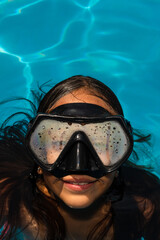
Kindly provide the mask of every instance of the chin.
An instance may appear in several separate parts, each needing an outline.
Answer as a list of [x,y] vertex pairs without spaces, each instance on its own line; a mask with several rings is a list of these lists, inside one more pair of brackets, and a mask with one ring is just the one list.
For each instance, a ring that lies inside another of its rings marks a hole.
[[64,202],[69,208],[76,209],[83,209],[89,207],[91,204],[92,206],[93,201],[89,201],[88,199],[82,199],[82,196],[81,199],[77,199],[70,201],[64,201]]

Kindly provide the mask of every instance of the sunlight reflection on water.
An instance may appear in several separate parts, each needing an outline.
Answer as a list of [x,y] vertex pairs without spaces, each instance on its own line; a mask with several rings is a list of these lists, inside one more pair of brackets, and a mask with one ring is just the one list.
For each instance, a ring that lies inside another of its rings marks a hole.
[[49,0],[5,0],[0,2],[0,60],[1,64],[0,77],[2,83],[1,92],[1,99],[13,96],[19,96],[30,97],[30,91],[37,88],[37,81],[41,84],[50,79],[55,83],[72,75],[82,74],[91,76],[97,78],[105,83],[114,90],[120,99],[127,117],[136,128],[145,129],[154,134],[154,155],[159,157],[160,153],[159,147],[160,135],[159,123],[160,121],[160,110],[159,106],[160,102],[159,94],[160,84],[159,80],[160,74],[159,64],[160,58],[160,20],[159,16],[160,6],[160,1],[152,0],[121,1],[101,0],[90,0],[83,2],[79,0],[57,0],[53,1]]

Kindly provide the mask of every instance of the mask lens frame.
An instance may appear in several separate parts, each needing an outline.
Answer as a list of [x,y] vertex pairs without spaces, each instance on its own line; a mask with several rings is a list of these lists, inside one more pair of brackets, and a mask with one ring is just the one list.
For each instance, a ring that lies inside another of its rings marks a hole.
[[[133,147],[133,142],[132,129],[129,123],[126,119],[121,116],[116,115],[112,116],[100,117],[81,117],[63,116],[48,114],[38,114],[32,125],[32,126],[28,133],[26,137],[26,146],[32,156],[37,164],[45,170],[51,173],[54,173],[56,168],[57,170],[59,166],[63,160],[63,159],[69,148],[73,145],[75,141],[83,141],[90,150],[92,153],[98,167],[104,169],[104,175],[117,169],[123,162],[127,160],[132,151]],[[111,166],[105,166],[101,160],[95,149],[86,135],[84,132],[84,134],[87,138],[83,139],[76,139],[76,133],[72,134],[72,135],[62,151],[59,155],[55,162],[51,164],[48,164],[41,161],[34,152],[32,148],[31,147],[30,142],[32,135],[36,129],[37,127],[43,120],[53,120],[61,122],[62,124],[67,122],[68,123],[76,123],[80,124],[85,125],[92,123],[102,123],[108,121],[108,122],[112,122],[114,121],[118,123],[122,128],[127,137],[129,146],[128,145],[128,149],[119,161],[115,163]]]

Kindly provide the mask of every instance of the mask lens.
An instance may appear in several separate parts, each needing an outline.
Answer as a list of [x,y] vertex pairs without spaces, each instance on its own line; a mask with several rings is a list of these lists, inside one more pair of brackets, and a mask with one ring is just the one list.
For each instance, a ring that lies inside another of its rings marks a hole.
[[118,121],[109,121],[107,122],[99,123],[97,124],[99,125],[95,126],[94,131],[91,135],[90,139],[98,155],[102,162],[105,166],[111,166],[120,161],[124,156],[128,150],[130,146],[130,143],[127,135]]
[[42,120],[36,128],[32,134],[30,140],[30,147],[31,149],[38,159],[44,163],[48,164],[52,164],[56,161],[60,154],[62,152],[72,133],[71,129],[69,124],[65,122],[60,122],[55,120],[49,119],[45,120]]
[[29,144],[30,144],[30,148],[34,154],[42,163],[47,164],[54,164],[63,150],[65,148],[71,137],[76,131],[81,131],[85,133],[89,139],[95,150],[100,159],[105,166],[111,166],[115,164],[121,160],[129,149],[130,147],[130,142],[127,134],[119,122],[115,120],[111,120],[100,123],[88,123],[84,124],[76,123],[71,123],[59,121],[52,119],[45,119],[40,122],[36,127],[32,134],[31,133]]

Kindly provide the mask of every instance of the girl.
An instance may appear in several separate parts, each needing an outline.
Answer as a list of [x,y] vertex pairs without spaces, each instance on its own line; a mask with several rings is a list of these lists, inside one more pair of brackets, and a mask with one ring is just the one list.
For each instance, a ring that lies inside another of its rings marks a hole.
[[137,156],[133,148],[133,134],[138,142],[148,141],[149,136],[140,135],[133,130],[130,124],[124,117],[122,108],[115,94],[105,85],[99,81],[90,77],[74,76],[57,84],[44,96],[33,119],[28,114],[29,121],[19,121],[10,126],[1,127],[0,150],[0,190],[1,194],[0,203],[2,232],[1,239],[54,240],[125,240],[139,240],[143,238],[147,240],[160,240],[160,187],[159,180],[151,174],[131,163],[128,159],[132,152]]

